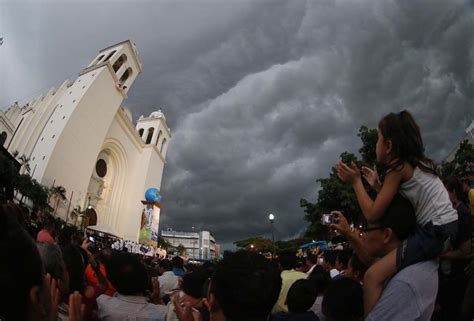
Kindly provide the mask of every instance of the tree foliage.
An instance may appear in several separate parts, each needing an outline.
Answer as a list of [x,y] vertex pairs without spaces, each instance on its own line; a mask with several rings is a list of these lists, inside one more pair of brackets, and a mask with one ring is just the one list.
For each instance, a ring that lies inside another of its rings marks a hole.
[[[328,178],[321,178],[316,181],[320,184],[317,200],[313,203],[305,199],[300,199],[300,206],[304,208],[305,218],[310,224],[307,229],[306,236],[315,239],[328,239],[329,235],[329,229],[321,223],[321,217],[323,213],[329,213],[333,210],[340,210],[351,221],[359,221],[362,217],[362,213],[358,204],[356,196],[351,186],[344,184],[338,177],[334,166],[332,167]],[[362,147],[358,150],[363,160],[359,160],[354,154],[347,152],[343,152],[340,156],[341,160],[347,164],[352,162],[356,163],[359,167],[363,165],[371,168],[375,166],[376,160],[375,146],[377,141],[377,130],[367,128],[366,126],[362,126],[359,131],[358,135],[362,142]]]
[[250,249],[252,244],[254,247],[254,249],[264,252],[265,251],[271,251],[273,247],[272,241],[269,239],[258,236],[259,237],[252,237],[247,239],[236,241],[234,243],[237,247]]
[[440,167],[440,173],[442,177],[449,176],[453,176],[462,177],[466,175],[469,164],[474,164],[474,145],[470,144],[468,140],[461,141],[461,143],[457,151],[453,160],[449,162],[443,162]]

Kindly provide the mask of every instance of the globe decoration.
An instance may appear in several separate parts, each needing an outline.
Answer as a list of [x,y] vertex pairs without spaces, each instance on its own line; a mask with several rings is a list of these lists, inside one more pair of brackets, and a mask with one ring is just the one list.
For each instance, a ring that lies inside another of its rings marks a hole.
[[162,197],[160,193],[159,189],[155,188],[150,188],[146,190],[145,197],[146,201],[151,202],[159,203],[161,201]]

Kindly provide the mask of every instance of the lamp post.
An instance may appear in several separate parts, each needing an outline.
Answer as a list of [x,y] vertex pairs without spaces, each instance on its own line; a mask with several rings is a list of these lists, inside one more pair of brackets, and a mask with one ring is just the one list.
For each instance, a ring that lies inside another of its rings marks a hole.
[[274,229],[273,224],[275,217],[272,213],[270,214],[269,215],[269,219],[271,224],[272,240],[272,246],[273,250],[272,257],[273,259],[275,256],[275,251],[274,234]]

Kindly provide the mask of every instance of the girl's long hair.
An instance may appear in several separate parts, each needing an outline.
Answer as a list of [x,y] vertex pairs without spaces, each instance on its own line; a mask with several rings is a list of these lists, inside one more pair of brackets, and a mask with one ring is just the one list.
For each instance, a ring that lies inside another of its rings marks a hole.
[[404,110],[397,114],[391,113],[382,118],[378,126],[384,139],[392,141],[392,152],[395,159],[393,162],[388,165],[388,170],[393,170],[402,167],[405,162],[426,172],[436,175],[435,166],[433,161],[424,155],[424,147],[419,127],[416,123],[413,117],[408,111]]

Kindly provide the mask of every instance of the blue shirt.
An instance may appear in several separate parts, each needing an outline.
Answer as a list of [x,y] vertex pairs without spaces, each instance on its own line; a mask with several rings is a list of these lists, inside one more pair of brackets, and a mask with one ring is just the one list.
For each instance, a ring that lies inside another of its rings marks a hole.
[[172,270],[175,275],[179,277],[181,277],[185,275],[185,274],[184,270],[176,268],[172,268],[174,269]]
[[438,287],[438,261],[425,261],[407,267],[399,272],[390,280],[377,304],[367,318],[366,321],[430,321],[434,309]]

